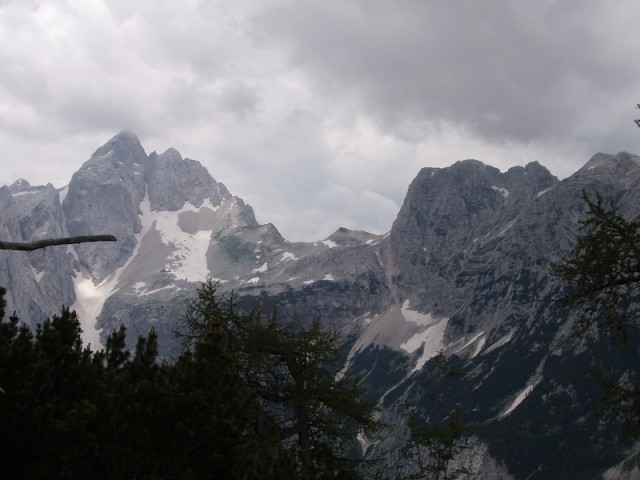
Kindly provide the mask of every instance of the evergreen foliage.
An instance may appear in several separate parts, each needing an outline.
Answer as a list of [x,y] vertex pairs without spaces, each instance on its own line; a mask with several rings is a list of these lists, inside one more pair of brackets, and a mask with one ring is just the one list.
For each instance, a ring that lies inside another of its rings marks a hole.
[[[362,460],[356,448],[356,434],[376,431],[372,403],[361,401],[362,385],[354,378],[337,375],[339,338],[336,334],[324,331],[317,320],[308,328],[295,321],[284,323],[257,310],[240,312],[233,297],[218,296],[215,283],[206,282],[189,305],[181,328],[184,350],[174,364],[158,362],[158,338],[153,330],[145,337],[140,337],[132,354],[125,349],[126,330],[123,326],[108,337],[104,348],[96,352],[82,345],[80,324],[75,312],[66,309],[39,325],[33,333],[14,315],[0,323],[0,398],[0,478],[63,478],[244,479],[317,478],[338,479],[363,478]],[[4,314],[4,290],[0,289],[0,314]]]
[[466,426],[461,419],[461,407],[458,403],[446,416],[441,422],[426,421],[418,417],[412,416],[409,420],[409,426],[411,434],[410,441],[412,448],[411,456],[417,465],[417,471],[409,477],[410,479],[441,480],[453,480],[461,478],[468,478],[472,475],[469,468],[462,466],[451,468],[452,462],[460,453],[469,448],[467,441],[464,436],[467,430]]
[[[463,478],[468,479],[474,477],[471,469],[461,464],[453,465],[455,460],[466,450],[470,448],[467,436],[468,432],[467,426],[462,420],[463,408],[458,402],[442,419],[435,419],[418,414],[418,407],[407,405],[410,409],[408,424],[410,434],[407,455],[415,467],[406,480],[454,480]],[[433,360],[433,367],[443,379],[459,379],[463,377],[463,371],[458,367],[450,365],[449,361],[441,351]],[[430,396],[431,401],[435,403],[442,399],[436,394]]]
[[[591,332],[595,335],[602,335],[609,338],[612,349],[609,356],[617,353],[618,359],[623,359],[623,348],[630,347],[629,358],[636,358],[639,320],[640,292],[640,221],[624,219],[613,199],[606,201],[598,194],[592,200],[586,192],[582,194],[588,207],[588,215],[580,224],[580,234],[572,251],[560,262],[553,267],[560,280],[563,296],[561,300],[564,305],[577,311],[582,333]],[[640,432],[640,388],[637,377],[638,367],[633,365],[624,372],[615,369],[608,373],[600,369],[595,372],[597,381],[604,387],[604,394],[595,412],[599,418],[621,422],[622,440],[637,437]]]
[[360,461],[355,460],[352,450],[357,444],[357,433],[372,434],[378,429],[377,422],[373,419],[374,403],[362,400],[363,392],[362,384],[355,378],[340,375],[337,370],[341,365],[339,354],[340,338],[337,333],[325,331],[317,318],[307,327],[295,320],[284,322],[275,315],[267,316],[260,309],[239,313],[235,298],[217,296],[215,283],[207,282],[201,288],[197,299],[189,303],[183,329],[179,334],[187,345],[201,343],[202,338],[218,354],[223,356],[225,368],[236,373],[243,397],[243,410],[252,417],[254,441],[257,446],[266,448],[265,455],[273,456],[274,445],[294,463],[294,478],[359,478]]

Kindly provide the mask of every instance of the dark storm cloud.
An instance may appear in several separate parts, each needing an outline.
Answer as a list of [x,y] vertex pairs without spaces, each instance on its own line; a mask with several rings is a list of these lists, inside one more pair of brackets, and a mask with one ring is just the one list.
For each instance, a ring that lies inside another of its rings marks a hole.
[[344,2],[291,2],[261,15],[260,20],[271,36],[289,47],[292,63],[308,72],[318,89],[338,96],[345,91],[360,98],[362,107],[388,129],[409,136],[421,122],[436,123],[446,121],[465,126],[490,141],[530,141],[543,139],[562,140],[586,125],[581,116],[597,112],[595,105],[607,106],[611,97],[635,93],[640,77],[640,65],[637,60],[639,38],[633,15],[639,8],[599,1],[571,2],[550,1],[526,2],[464,0],[453,2],[433,0],[387,2],[361,0]]

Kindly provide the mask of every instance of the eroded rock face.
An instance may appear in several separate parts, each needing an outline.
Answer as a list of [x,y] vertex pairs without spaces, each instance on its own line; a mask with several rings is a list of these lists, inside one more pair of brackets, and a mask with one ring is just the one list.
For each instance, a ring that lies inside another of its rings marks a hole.
[[152,211],[175,211],[181,209],[187,201],[197,207],[201,206],[205,198],[209,199],[214,207],[219,206],[224,200],[228,200],[232,197],[224,185],[215,181],[200,163],[189,159],[183,159],[177,150],[171,148],[159,155],[152,153],[149,157],[148,166],[145,173],[145,178],[148,185],[148,193]]
[[137,137],[129,132],[122,132],[97,150],[72,178],[62,205],[66,218],[69,235],[112,234],[118,238],[118,242],[106,245],[89,244],[77,246],[76,250],[80,263],[89,270],[97,281],[102,281],[115,269],[123,265],[134,250],[136,243],[135,235],[140,232],[139,206],[146,193],[145,174],[148,158]]
[[[555,185],[558,180],[543,167],[534,162],[524,167],[514,167],[505,173],[474,160],[465,160],[445,169],[424,168],[410,186],[405,201],[391,230],[388,249],[389,267],[393,282],[404,297],[411,297],[421,308],[429,308],[439,314],[450,316],[460,308],[469,294],[468,290],[456,284],[456,279],[468,261],[469,255],[490,237],[494,238],[509,228],[528,205],[541,193]],[[439,299],[435,305],[433,298]]]
[[[30,319],[37,319],[40,323],[63,305],[70,305],[76,300],[72,278],[73,272],[73,258],[66,248],[51,248],[31,252],[0,251],[0,284],[8,289],[7,296],[7,313],[17,311],[22,318],[30,324]],[[60,193],[50,184],[43,186],[31,186],[26,180],[19,180],[9,187],[0,187],[0,210],[2,214],[0,221],[0,238],[6,241],[21,242],[30,242],[43,239],[67,236],[60,201]]]

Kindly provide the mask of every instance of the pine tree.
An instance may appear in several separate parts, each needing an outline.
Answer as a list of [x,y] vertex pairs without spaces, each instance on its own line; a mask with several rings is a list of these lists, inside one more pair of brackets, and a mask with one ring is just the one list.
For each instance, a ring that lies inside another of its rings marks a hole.
[[467,430],[466,426],[461,419],[461,405],[457,404],[452,410],[448,412],[443,420],[438,422],[428,420],[415,416],[410,417],[409,421],[410,435],[410,443],[412,447],[411,455],[417,466],[417,471],[409,477],[409,479],[442,480],[452,480],[462,478],[470,478],[471,472],[467,467],[461,466],[451,468],[452,462],[460,453],[469,448],[467,441],[464,437]]
[[[633,350],[637,338],[640,316],[640,221],[623,218],[614,200],[605,201],[599,194],[592,200],[585,191],[583,195],[588,208],[588,215],[580,224],[580,234],[572,251],[553,268],[558,276],[562,293],[561,304],[577,312],[582,333],[591,332],[608,337],[614,351],[628,346]],[[640,431],[640,388],[637,377],[638,373],[637,362],[635,367],[622,374],[609,375],[599,372],[596,379],[605,387],[605,393],[596,411],[598,417],[619,420],[622,425],[622,438],[636,437]],[[629,352],[635,359],[638,352]],[[609,357],[613,359],[613,350]]]
[[[126,349],[126,329],[122,327],[108,335],[105,347],[96,352],[82,345],[80,323],[75,313],[66,308],[31,331],[14,316],[0,322],[0,421],[4,432],[0,439],[0,478],[113,478],[198,479],[363,478],[352,450],[358,433],[376,430],[372,404],[361,400],[362,386],[356,379],[337,375],[339,336],[323,330],[319,320],[306,327],[297,322],[280,323],[275,316],[268,317],[259,310],[240,311],[233,296],[218,295],[215,284],[207,282],[189,304],[183,325],[184,351],[173,365],[158,361],[157,336],[153,330],[138,340],[133,354]],[[0,295],[0,312],[6,306]]]
[[[338,377],[339,355],[339,337],[336,333],[324,331],[319,320],[313,321],[310,327],[304,327],[299,321],[281,322],[276,315],[267,316],[258,308],[248,311],[240,312],[233,296],[226,298],[218,295],[216,283],[206,282],[199,291],[197,300],[189,304],[181,336],[187,345],[191,345],[196,355],[206,354],[203,358],[216,360],[215,372],[229,372],[239,384],[241,410],[251,416],[252,429],[245,432],[248,442],[255,446],[253,461],[272,472],[284,469],[289,471],[288,476],[296,478],[358,478],[358,462],[350,459],[349,451],[359,432],[370,433],[376,430],[377,424],[372,417],[374,404],[362,400],[362,384],[356,379],[346,376]],[[276,463],[265,462],[265,458],[276,458]]]

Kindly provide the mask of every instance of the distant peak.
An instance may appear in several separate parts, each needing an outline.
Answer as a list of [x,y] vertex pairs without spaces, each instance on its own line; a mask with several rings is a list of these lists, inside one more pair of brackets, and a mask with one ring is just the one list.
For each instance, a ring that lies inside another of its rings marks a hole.
[[634,168],[640,166],[640,157],[627,152],[620,152],[615,155],[603,153],[596,153],[579,171],[592,170],[605,166],[610,167],[619,166],[630,167]]
[[481,161],[476,159],[466,159],[456,162],[457,165],[468,165],[482,167],[488,166]]
[[12,189],[25,189],[31,187],[31,184],[26,180],[21,178],[14,182],[10,187]]
[[179,151],[172,147],[169,147],[166,151],[159,155],[157,156],[160,158],[172,159],[179,160],[183,160],[183,159]]
[[135,134],[128,130],[123,130],[108,141],[101,147],[97,149],[91,157],[90,162],[110,160],[116,159],[127,164],[137,162],[143,162],[148,158],[138,138]]
[[125,129],[118,133],[114,138],[115,139],[117,138],[125,140],[134,141],[139,143],[139,140],[137,135],[131,131],[127,129]]
[[108,147],[110,145],[118,144],[136,148],[142,148],[141,143],[137,135],[132,132],[128,130],[124,130],[119,133],[110,139],[102,148]]
[[323,242],[326,242],[343,245],[355,244],[370,243],[379,237],[379,235],[360,230],[351,230],[344,227],[340,227]]
[[33,193],[40,192],[49,187],[53,188],[50,183],[46,186],[34,186],[30,184],[27,180],[21,178],[8,187],[12,195],[17,195],[27,193]]

